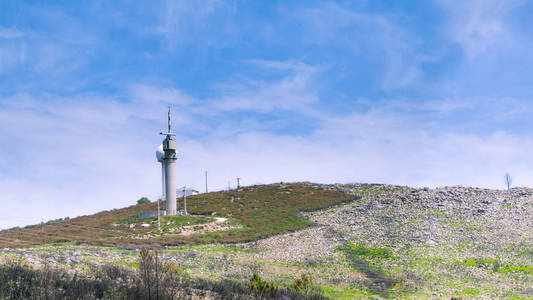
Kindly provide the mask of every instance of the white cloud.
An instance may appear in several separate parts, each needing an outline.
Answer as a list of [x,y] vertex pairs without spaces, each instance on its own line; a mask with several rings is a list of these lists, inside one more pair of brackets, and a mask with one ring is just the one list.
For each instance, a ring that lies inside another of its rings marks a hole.
[[13,39],[22,37],[24,34],[22,31],[15,28],[10,28],[0,27],[0,39]]
[[191,104],[195,100],[193,98],[183,93],[179,90],[173,88],[169,88],[159,87],[142,84],[138,84],[131,86],[131,95],[134,101],[138,101],[142,103],[150,103],[162,105],[166,104],[171,105],[182,105]]
[[157,144],[157,124],[136,119],[143,116],[142,109],[129,104],[103,98],[91,97],[92,102],[80,97],[76,99],[64,99],[49,97],[44,101],[28,96],[22,95],[0,100],[0,134],[4,142],[0,153],[8,155],[10,162],[0,164],[0,185],[2,202],[5,206],[0,213],[2,216],[19,216],[24,212],[25,222],[5,217],[0,222],[0,229],[13,225],[39,222],[42,218],[47,219],[95,212],[104,209],[117,208],[131,204],[143,195],[150,194],[151,186],[157,184],[158,172],[153,162],[153,151]]
[[359,12],[331,2],[327,2],[312,8],[287,12],[287,18],[291,20],[295,19],[301,27],[305,28],[302,40],[307,43],[352,50],[356,54],[361,57],[372,58],[382,63],[379,67],[384,69],[384,75],[382,79],[382,88],[391,89],[409,87],[418,81],[424,75],[419,65],[429,59],[436,59],[426,54],[417,53],[417,49],[422,43],[421,39],[415,36],[400,23],[394,14],[376,14]]
[[18,65],[22,64],[26,61],[27,53],[27,48],[24,43],[18,43],[8,42],[6,43],[0,43],[0,74],[12,69]]
[[171,48],[179,48],[185,45],[189,45],[193,42],[197,46],[203,51],[210,47],[221,48],[228,44],[235,36],[237,28],[233,22],[233,17],[236,12],[236,7],[229,2],[217,0],[208,0],[206,1],[166,1],[161,10],[160,23],[156,29],[156,31],[163,35]]
[[241,80],[231,83],[217,86],[220,91],[227,96],[211,100],[212,106],[217,109],[226,111],[243,109],[267,112],[277,109],[294,110],[305,110],[308,104],[319,101],[313,91],[313,76],[317,73],[317,68],[301,63],[288,61],[284,62],[255,60],[249,62],[259,67],[267,72],[270,70],[276,70],[284,73],[279,80],[272,81],[252,80]]
[[512,33],[506,25],[505,18],[511,10],[520,6],[525,1],[519,0],[481,0],[463,1],[441,0],[440,2],[449,10],[452,19],[451,32],[451,37],[464,48],[469,58],[473,59],[496,45],[503,46],[509,43]]

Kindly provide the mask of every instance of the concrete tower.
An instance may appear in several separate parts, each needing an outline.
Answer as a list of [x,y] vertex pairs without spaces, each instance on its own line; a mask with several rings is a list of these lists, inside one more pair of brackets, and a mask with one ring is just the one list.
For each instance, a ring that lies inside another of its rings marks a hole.
[[162,158],[162,170],[164,173],[164,185],[166,200],[166,215],[176,215],[176,161],[177,157],[176,150],[176,141],[172,137],[176,135],[171,133],[171,115],[170,108],[169,106],[168,115],[168,132],[159,134],[167,136],[163,141],[162,146],[164,154]]

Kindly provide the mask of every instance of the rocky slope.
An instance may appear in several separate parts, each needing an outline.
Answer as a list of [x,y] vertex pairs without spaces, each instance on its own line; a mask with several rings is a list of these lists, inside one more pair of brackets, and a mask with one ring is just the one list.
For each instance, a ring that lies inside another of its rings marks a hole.
[[403,295],[408,294],[433,296],[456,295],[494,298],[493,297],[533,296],[533,189],[517,188],[507,191],[502,191],[461,187],[446,187],[434,189],[421,189],[384,185],[336,186],[350,193],[362,195],[361,201],[319,212],[305,214],[308,219],[316,223],[318,227],[259,241],[258,247],[266,250],[260,255],[273,260],[316,265],[348,265],[359,274],[347,272],[319,272],[319,274],[328,274],[330,280],[345,283],[351,287],[363,288],[382,295]]

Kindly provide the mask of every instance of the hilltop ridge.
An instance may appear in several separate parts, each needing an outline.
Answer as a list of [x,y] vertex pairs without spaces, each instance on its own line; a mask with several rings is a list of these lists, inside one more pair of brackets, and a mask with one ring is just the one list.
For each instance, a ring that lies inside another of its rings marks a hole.
[[[142,219],[138,218],[140,212],[157,210],[157,202],[133,205],[125,208],[105,211],[92,215],[79,217],[43,225],[33,225],[0,232],[0,246],[28,246],[42,244],[68,242],[106,244],[143,244],[166,245],[203,242],[238,242],[254,240],[282,232],[300,229],[313,225],[298,216],[299,212],[321,209],[348,201],[354,200],[356,196],[345,193],[332,185],[323,185],[308,183],[280,183],[267,185],[248,186],[233,190],[207,193],[187,197],[187,208],[192,217],[163,217],[163,228],[174,227],[160,233],[157,229],[157,223],[155,218]],[[205,234],[180,234],[183,226],[216,222],[215,217],[224,217],[228,221],[220,225],[222,230],[215,232],[202,232]],[[178,210],[183,209],[183,200],[178,198]],[[165,201],[160,202],[161,207],[165,207]]]

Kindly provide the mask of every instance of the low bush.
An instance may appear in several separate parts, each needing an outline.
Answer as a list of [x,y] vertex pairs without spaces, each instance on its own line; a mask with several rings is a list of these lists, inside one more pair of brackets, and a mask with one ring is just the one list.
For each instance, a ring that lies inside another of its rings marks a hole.
[[137,204],[143,204],[152,202],[147,198],[147,197],[144,197],[140,198],[138,201],[137,199]]
[[328,299],[320,294],[318,289],[312,285],[312,278],[308,275],[302,274],[300,278],[295,279],[293,283],[287,286],[287,288],[281,287],[275,282],[270,282],[262,279],[258,273],[254,273],[249,280],[248,285],[249,290],[258,298],[263,299],[284,299],[307,300],[317,300]]
[[263,297],[268,296],[273,297],[279,295],[279,287],[276,283],[265,281],[267,280],[262,279],[258,273],[254,273],[252,277],[250,279],[248,283],[248,288],[249,286],[250,291],[256,295]]
[[311,276],[306,274],[302,274],[300,278],[295,279],[293,283],[288,287],[300,293],[306,294],[310,292],[312,287],[312,278]]

